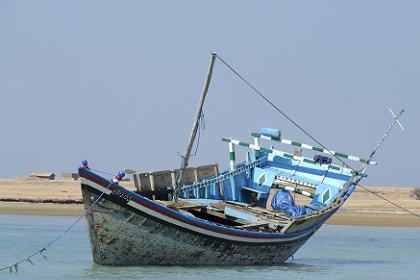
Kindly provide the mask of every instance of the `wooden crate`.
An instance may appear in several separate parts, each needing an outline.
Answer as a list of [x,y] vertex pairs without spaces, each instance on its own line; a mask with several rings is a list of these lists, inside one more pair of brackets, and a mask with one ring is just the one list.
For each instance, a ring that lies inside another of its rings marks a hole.
[[[156,172],[137,173],[133,174],[134,181],[136,189],[139,193],[152,199],[168,200],[169,196],[173,191],[176,184],[176,174],[179,169],[171,169],[173,170],[154,171]],[[210,165],[206,165],[195,167],[191,167],[187,168],[184,172],[184,176],[182,184],[191,184],[204,178],[215,176],[219,175],[218,164],[212,164]]]

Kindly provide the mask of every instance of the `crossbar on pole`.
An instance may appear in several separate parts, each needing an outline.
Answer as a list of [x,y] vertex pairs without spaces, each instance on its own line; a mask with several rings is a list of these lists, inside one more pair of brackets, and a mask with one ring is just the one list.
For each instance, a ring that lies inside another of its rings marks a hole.
[[[296,156],[293,155],[279,150],[269,148],[265,148],[257,145],[244,142],[231,138],[224,137],[223,136],[222,141],[245,147],[251,149],[264,152],[271,153],[275,155],[304,162],[313,164],[317,163],[312,159],[306,157]],[[341,172],[343,170],[351,173],[355,172],[350,169],[332,164],[329,165],[330,168]],[[359,176],[365,176],[365,174],[361,173],[360,172]]]
[[369,161],[365,159],[363,159],[357,156],[350,155],[343,153],[325,149],[323,148],[316,147],[308,144],[302,143],[292,140],[282,138],[280,139],[275,138],[264,135],[263,134],[254,132],[251,136],[273,141],[275,141],[283,144],[295,146],[310,150],[316,151],[319,152],[326,154],[332,155],[354,161],[360,162],[366,164],[375,165],[378,163],[374,161]]

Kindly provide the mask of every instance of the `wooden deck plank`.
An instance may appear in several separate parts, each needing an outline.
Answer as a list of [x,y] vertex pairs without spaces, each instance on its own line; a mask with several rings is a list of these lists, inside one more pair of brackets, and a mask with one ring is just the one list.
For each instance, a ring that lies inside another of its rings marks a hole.
[[261,223],[252,223],[246,224],[239,226],[235,226],[235,228],[244,229],[249,229],[262,227],[266,227],[270,225],[271,224],[267,222],[263,222]]
[[259,216],[262,216],[269,219],[273,219],[274,221],[283,220],[289,221],[292,219],[291,218],[280,212],[271,211],[263,208],[255,207],[248,207],[246,208],[239,205],[235,203],[228,202],[224,202],[230,207],[232,207],[236,209],[249,212],[255,214]]

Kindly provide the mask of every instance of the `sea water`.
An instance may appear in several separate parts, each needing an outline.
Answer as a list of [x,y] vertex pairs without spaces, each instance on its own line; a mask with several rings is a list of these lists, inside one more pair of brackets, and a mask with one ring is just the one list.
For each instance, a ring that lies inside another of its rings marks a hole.
[[[46,251],[46,259],[39,255],[31,259],[34,264],[26,262],[18,266],[18,272],[0,271],[0,279],[168,279],[242,279],[265,280],[280,279],[420,279],[420,228],[378,227],[334,226],[324,225],[287,263],[281,266],[210,267],[106,267],[93,264],[91,255],[86,223],[83,218],[72,230],[67,233]],[[6,266],[35,252],[62,233],[67,226],[77,219],[76,217],[29,216],[0,215],[0,267]]]

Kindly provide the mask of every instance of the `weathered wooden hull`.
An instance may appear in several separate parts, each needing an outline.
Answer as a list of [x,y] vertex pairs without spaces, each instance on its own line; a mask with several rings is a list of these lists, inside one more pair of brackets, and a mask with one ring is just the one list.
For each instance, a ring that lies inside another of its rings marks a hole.
[[[273,265],[282,263],[292,256],[321,225],[321,221],[307,229],[288,234],[280,233],[263,233],[247,230],[232,229],[221,225],[211,225],[206,221],[180,214],[173,210],[158,205],[154,202],[130,192],[116,185],[112,185],[106,180],[87,171],[79,171],[81,175],[84,206],[88,211],[87,219],[94,262],[103,265],[180,265],[184,266],[197,265]],[[101,199],[96,203],[92,205],[103,192]]]

